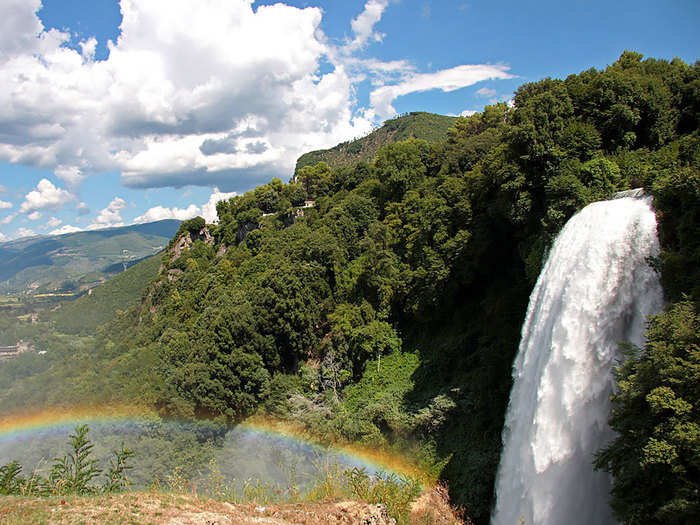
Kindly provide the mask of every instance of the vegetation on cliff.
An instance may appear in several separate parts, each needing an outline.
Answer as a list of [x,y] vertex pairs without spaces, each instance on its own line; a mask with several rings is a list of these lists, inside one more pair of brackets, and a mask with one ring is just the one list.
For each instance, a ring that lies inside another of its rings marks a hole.
[[[132,399],[157,407],[169,416],[236,422],[257,411],[292,420],[329,441],[355,441],[400,449],[417,457],[449,483],[452,498],[478,523],[488,521],[501,445],[501,431],[511,383],[511,368],[530,291],[554,236],[573,213],[592,201],[607,198],[617,191],[642,186],[655,196],[663,252],[654,263],[661,272],[671,309],[687,293],[691,302],[698,302],[700,139],[698,134],[700,66],[625,53],[606,70],[588,70],[563,80],[547,79],[518,88],[511,107],[503,103],[486,107],[482,113],[454,120],[445,140],[435,143],[413,138],[381,147],[371,162],[340,164],[321,162],[301,168],[287,185],[278,179],[217,205],[218,225],[204,225],[201,219],[184,223],[163,259],[160,273],[145,291],[143,302],[100,328],[92,351],[77,351],[66,359],[75,388],[57,387],[66,401]],[[19,383],[0,395],[0,404],[22,392],[26,403],[38,398]],[[61,374],[54,368],[28,379],[48,383]],[[654,470],[641,468],[640,475],[654,488]],[[626,498],[629,488],[618,484],[613,498]],[[622,520],[631,519],[626,506],[614,504]],[[698,391],[690,389],[685,400],[697,407]],[[72,361],[91,357],[87,372]],[[619,481],[624,479],[614,461],[609,466]],[[692,439],[693,461],[697,461],[697,434]]]
[[360,162],[371,162],[381,147],[391,143],[414,138],[425,140],[434,143],[444,141],[448,131],[458,118],[422,112],[412,112],[407,114],[385,121],[382,126],[364,137],[339,144],[330,149],[313,151],[302,155],[296,162],[295,175],[306,166],[313,166],[320,162],[324,162],[334,168],[352,166]]

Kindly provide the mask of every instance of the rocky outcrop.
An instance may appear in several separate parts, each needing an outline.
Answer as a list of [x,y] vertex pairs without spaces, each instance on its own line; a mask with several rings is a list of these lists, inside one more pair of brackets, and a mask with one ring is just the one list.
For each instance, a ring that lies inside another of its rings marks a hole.
[[237,235],[237,242],[239,243],[243,241],[247,236],[250,232],[258,228],[260,226],[256,223],[248,222],[238,228]]
[[175,281],[179,275],[183,273],[183,271],[179,269],[169,269],[168,272],[167,277],[170,282]]
[[171,249],[172,254],[170,258],[170,264],[180,257],[185,250],[189,250],[196,240],[201,240],[206,244],[210,246],[214,244],[214,239],[206,225],[195,236],[190,232],[186,232],[179,237]]
[[189,250],[193,243],[192,237],[189,232],[182,235],[176,242],[172,249],[172,250],[169,262],[171,263],[178,259],[182,254],[185,250]]
[[210,246],[214,244],[214,239],[207,227],[206,226],[200,230],[199,235],[195,240],[200,239],[206,244]]

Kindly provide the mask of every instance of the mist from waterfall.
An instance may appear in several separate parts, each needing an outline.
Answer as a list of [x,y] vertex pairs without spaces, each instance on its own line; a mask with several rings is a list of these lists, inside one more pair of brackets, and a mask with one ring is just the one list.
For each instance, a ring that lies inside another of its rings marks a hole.
[[614,380],[612,369],[621,356],[618,343],[626,341],[642,346],[648,316],[661,311],[663,300],[659,280],[646,259],[659,253],[655,215],[651,207],[651,197],[629,194],[613,200],[593,203],[569,220],[557,238],[532,293],[513,370],[514,381],[503,434],[504,445],[496,483],[497,500],[492,519],[492,525],[542,524],[551,525],[615,524],[608,504],[611,478],[607,473],[594,471],[592,464],[595,453],[614,436],[607,423]]

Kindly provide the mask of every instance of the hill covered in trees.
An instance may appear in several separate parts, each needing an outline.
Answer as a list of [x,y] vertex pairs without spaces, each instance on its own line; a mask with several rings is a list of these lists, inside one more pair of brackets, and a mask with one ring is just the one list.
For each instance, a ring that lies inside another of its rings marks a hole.
[[458,118],[423,112],[410,112],[410,113],[385,121],[382,126],[364,137],[351,141],[344,142],[329,149],[313,151],[302,155],[296,162],[295,175],[305,166],[312,166],[322,161],[334,168],[345,166],[350,166],[360,161],[371,162],[379,149],[387,144],[413,138],[421,139],[433,143],[442,141],[447,137],[447,132],[454,124]]
[[92,289],[89,294],[85,294],[73,301],[64,301],[56,308],[42,316],[50,321],[60,333],[73,334],[79,333],[92,334],[99,326],[112,319],[118,311],[124,311],[135,305],[141,300],[143,291],[151,280],[157,275],[161,260],[161,255],[154,255],[137,263],[106,281],[105,283]]
[[[529,295],[554,236],[576,211],[615,192],[641,186],[654,196],[663,253],[651,263],[659,270],[670,307],[656,319],[650,342],[660,353],[636,354],[621,372],[622,388],[612,420],[617,429],[632,428],[598,462],[617,476],[613,505],[620,519],[651,523],[692,521],[697,514],[699,423],[697,328],[700,273],[700,65],[652,59],[627,51],[609,68],[526,84],[516,91],[513,108],[498,103],[473,116],[455,119],[444,140],[436,142],[412,138],[382,146],[370,162],[308,164],[288,185],[277,179],[217,205],[219,224],[206,226],[200,217],[183,223],[162,260],[161,270],[144,292],[142,302],[99,328],[92,348],[76,348],[63,365],[68,372],[59,374],[54,366],[0,392],[0,406],[17,406],[48,401],[26,385],[43,383],[63,403],[134,401],[151,405],[170,417],[234,423],[254,414],[288,420],[327,442],[355,442],[394,449],[412,457],[448,483],[451,496],[478,523],[488,522],[514,358]],[[647,360],[658,354],[671,372],[655,376]],[[652,497],[635,497],[634,490],[641,483]],[[658,489],[659,479],[678,481]]]

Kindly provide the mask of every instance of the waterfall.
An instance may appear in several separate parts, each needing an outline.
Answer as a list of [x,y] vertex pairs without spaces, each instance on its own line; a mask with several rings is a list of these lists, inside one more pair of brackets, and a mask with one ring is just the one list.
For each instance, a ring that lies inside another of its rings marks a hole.
[[514,381],[503,434],[504,445],[496,483],[497,500],[492,519],[492,525],[561,525],[615,524],[608,504],[611,479],[608,473],[593,471],[593,454],[610,440],[613,434],[607,423],[614,382],[612,369],[620,357],[618,343],[627,341],[643,346],[647,316],[657,313],[662,307],[662,291],[658,278],[645,259],[659,252],[655,215],[651,207],[651,198],[635,194],[618,195],[616,199],[591,204],[569,220],[557,238],[531,295],[518,353],[513,369]]

